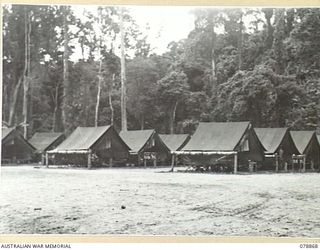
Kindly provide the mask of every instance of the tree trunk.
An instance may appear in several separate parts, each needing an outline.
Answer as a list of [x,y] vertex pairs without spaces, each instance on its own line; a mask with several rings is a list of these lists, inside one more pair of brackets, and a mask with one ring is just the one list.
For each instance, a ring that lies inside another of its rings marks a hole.
[[272,47],[273,41],[273,35],[274,29],[271,23],[271,21],[273,14],[273,9],[271,8],[263,8],[262,11],[264,13],[267,23],[267,36],[265,41],[265,45],[266,49],[270,49]]
[[58,101],[59,99],[59,85],[57,84],[55,89],[55,93],[53,97],[54,101],[54,106],[55,104],[53,115],[53,124],[52,128],[53,132],[58,132],[59,130],[59,115],[58,117],[59,105]]
[[176,115],[176,111],[178,103],[178,101],[176,101],[174,106],[173,108],[172,115],[170,121],[170,134],[174,134],[174,124]]
[[69,77],[68,62],[69,56],[68,45],[69,41],[68,32],[68,19],[67,21],[68,15],[67,6],[64,6],[64,16],[63,23],[64,39],[64,43],[63,64],[63,85],[62,106],[62,130],[66,130],[67,128],[67,121],[66,117],[68,102]]
[[144,120],[145,118],[143,113],[141,114],[140,115],[140,126],[141,130],[144,130]]
[[29,19],[29,15],[27,12],[26,7],[25,10],[25,59],[26,71],[25,73],[23,83],[23,118],[24,116],[23,125],[23,134],[25,139],[27,139],[28,135],[28,109],[29,97],[30,77],[30,42],[31,24]]
[[121,128],[123,131],[127,131],[127,123],[126,104],[126,98],[127,100],[126,93],[126,85],[125,56],[125,43],[124,38],[125,40],[125,34],[123,22],[123,8],[121,8],[120,21],[121,42]]
[[216,70],[215,53],[215,43],[216,37],[215,33],[214,22],[213,18],[214,17],[210,18],[211,24],[211,33],[212,31],[211,38],[211,58],[212,76],[212,84],[215,85],[216,83]]
[[241,12],[239,27],[239,40],[238,45],[239,55],[238,53],[239,58],[239,62],[238,69],[241,70],[242,70],[243,62],[243,13]]
[[102,77],[102,57],[101,53],[102,41],[102,31],[101,22],[102,16],[101,9],[99,9],[99,14],[98,18],[99,18],[98,22],[101,30],[99,40],[99,46],[98,50],[99,58],[99,63],[98,82],[98,87],[96,103],[95,112],[95,127],[99,126],[98,125],[99,114],[100,98],[101,93]]
[[101,91],[102,77],[101,73],[102,65],[102,59],[100,58],[98,78],[98,85],[97,98],[95,112],[95,127],[99,126],[98,125],[99,108],[100,104],[100,97]]
[[[11,107],[9,117],[9,122],[8,120],[9,126],[13,126],[14,124],[14,118],[15,118],[17,102],[19,94],[19,91],[21,87],[23,81],[23,77],[22,75],[19,79],[17,84],[14,89],[12,103],[11,102]],[[24,70],[25,72],[26,70],[26,66]]]
[[114,121],[114,110],[112,102],[112,91],[115,80],[115,74],[113,74],[112,79],[111,88],[110,86],[109,93],[109,104],[111,112],[111,125],[113,125]]

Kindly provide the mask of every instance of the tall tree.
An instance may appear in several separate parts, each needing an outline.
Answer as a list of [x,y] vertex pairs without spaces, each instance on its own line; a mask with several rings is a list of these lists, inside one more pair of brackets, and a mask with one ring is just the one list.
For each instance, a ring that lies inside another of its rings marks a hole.
[[64,38],[63,45],[64,48],[63,53],[63,89],[62,110],[62,128],[58,128],[58,124],[55,124],[54,129],[56,131],[62,130],[66,130],[67,128],[67,120],[66,115],[67,117],[68,108],[69,90],[69,38],[69,33],[68,35],[69,29],[68,25],[69,23],[69,15],[70,7],[66,6],[63,6],[63,37]]
[[23,78],[23,113],[24,121],[23,119],[24,137],[26,139],[28,139],[28,118],[29,98],[30,77],[31,65],[31,61],[30,63],[31,58],[30,49],[31,43],[30,39],[31,27],[31,14],[32,13],[28,12],[27,7],[25,7],[25,70]]
[[175,71],[170,72],[157,83],[158,87],[158,94],[160,97],[160,101],[164,103],[164,107],[168,116],[168,123],[169,131],[172,135],[175,131],[175,125],[176,121],[177,109],[179,104],[181,105],[188,93],[187,76],[183,72]]
[[126,66],[125,59],[125,38],[124,19],[124,12],[123,8],[121,8],[120,17],[120,23],[121,43],[121,128],[123,131],[127,131],[127,115],[126,104],[127,100],[126,91],[126,73],[125,64]]

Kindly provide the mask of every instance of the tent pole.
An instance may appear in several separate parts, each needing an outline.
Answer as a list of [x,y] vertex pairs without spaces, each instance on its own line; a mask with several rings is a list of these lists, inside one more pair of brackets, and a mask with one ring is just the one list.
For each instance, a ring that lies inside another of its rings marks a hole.
[[91,150],[89,150],[88,153],[87,157],[88,157],[87,161],[88,159],[87,165],[89,170],[92,166],[91,157]]
[[288,170],[288,163],[286,161],[284,164],[284,171],[287,172]]
[[172,154],[171,164],[171,168],[170,172],[173,172],[174,171],[175,161],[175,154]]
[[42,153],[41,156],[41,165],[45,165],[46,164],[45,161],[45,157],[46,157],[44,153]]
[[306,170],[306,155],[304,155],[303,160],[303,168],[302,172],[305,172]]
[[292,157],[292,172],[294,172],[295,162],[295,160],[293,156]]
[[49,165],[48,156],[48,152],[46,152],[45,161],[46,166],[48,169]]
[[280,171],[279,170],[279,158],[276,152],[275,156],[276,160],[276,172]]
[[238,155],[236,152],[234,155],[234,174],[237,174],[238,164]]

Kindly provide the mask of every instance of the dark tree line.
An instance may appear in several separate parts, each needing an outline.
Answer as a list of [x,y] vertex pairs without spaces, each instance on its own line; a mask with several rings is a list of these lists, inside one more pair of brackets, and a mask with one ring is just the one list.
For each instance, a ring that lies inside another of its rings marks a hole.
[[[320,10],[315,8],[304,9],[198,9],[193,12],[195,19],[195,26],[186,39],[168,44],[168,51],[161,55],[152,53],[152,47],[147,42],[147,36],[141,32],[128,11],[124,12],[125,45],[128,51],[134,51],[134,57],[126,56],[127,106],[127,117],[128,129],[141,129],[154,128],[163,133],[183,133],[192,132],[199,121],[236,121],[251,120],[255,126],[265,127],[290,126],[296,129],[316,129],[320,127]],[[121,128],[121,69],[120,58],[116,53],[120,37],[120,10],[112,7],[100,7],[97,14],[85,12],[86,19],[80,19],[75,15],[70,7],[52,6],[31,6],[14,5],[3,8],[3,120],[14,126],[27,124],[29,136],[37,131],[64,131],[68,133],[78,126],[89,126],[113,124],[119,129]],[[76,63],[70,59],[77,48],[81,48],[81,58]]]

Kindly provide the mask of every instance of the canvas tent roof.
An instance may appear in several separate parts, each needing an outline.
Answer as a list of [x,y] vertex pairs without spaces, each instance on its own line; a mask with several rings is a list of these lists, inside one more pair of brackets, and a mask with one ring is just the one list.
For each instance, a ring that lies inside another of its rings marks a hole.
[[277,151],[284,137],[288,130],[288,128],[256,128],[254,129],[258,137],[262,144],[265,148],[267,150],[266,153],[273,154]]
[[63,135],[63,133],[53,132],[38,132],[33,135],[33,136],[29,141],[38,151],[42,152],[46,150],[58,139]]
[[20,131],[18,131],[14,128],[13,127],[9,128],[2,127],[2,141],[4,141],[11,133],[16,132],[16,136],[31,148],[33,149],[31,150],[35,150],[35,147],[26,140],[19,132]]
[[306,149],[312,138],[312,137],[315,133],[315,131],[290,131],[290,133],[297,148],[300,154],[304,154]]
[[53,152],[51,153],[62,151],[86,150],[90,149],[97,140],[112,127],[110,126],[101,126],[99,127],[77,127],[70,136],[54,149],[49,152]]
[[159,134],[160,137],[166,145],[171,151],[174,151],[179,150],[186,144],[190,137],[189,134]]
[[130,147],[132,152],[139,152],[145,145],[148,141],[151,136],[155,133],[155,130],[132,130],[130,131],[121,131],[120,134],[119,134],[123,141]]
[[195,132],[190,140],[182,150],[187,151],[234,151],[237,146],[248,128],[249,128],[250,122],[200,122]]
[[15,128],[10,128],[2,127],[2,140],[6,138],[14,129]]

